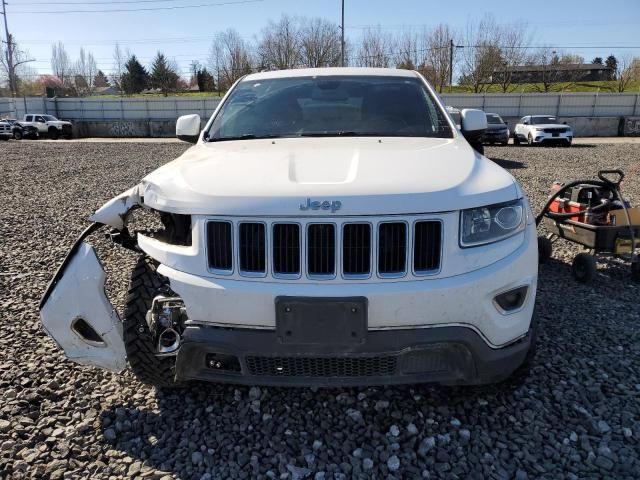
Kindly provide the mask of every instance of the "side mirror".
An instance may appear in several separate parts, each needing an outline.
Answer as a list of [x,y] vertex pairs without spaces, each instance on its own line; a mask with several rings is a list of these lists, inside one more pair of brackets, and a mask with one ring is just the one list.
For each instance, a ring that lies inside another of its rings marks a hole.
[[483,111],[475,109],[464,109],[460,112],[461,118],[461,131],[466,140],[475,148],[475,145],[481,144],[481,139],[487,128],[487,122],[486,115]]
[[192,114],[179,117],[176,123],[176,135],[179,140],[195,144],[198,140],[201,126],[201,117],[197,114]]

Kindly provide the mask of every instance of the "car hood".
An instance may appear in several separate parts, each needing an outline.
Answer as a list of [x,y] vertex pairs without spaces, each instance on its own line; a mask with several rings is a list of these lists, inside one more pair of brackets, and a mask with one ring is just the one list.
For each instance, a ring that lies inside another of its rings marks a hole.
[[159,210],[185,214],[298,216],[303,215],[328,215],[323,209],[301,211],[300,205],[316,201],[340,202],[339,215],[401,214],[449,211],[511,200],[517,197],[519,191],[512,176],[500,167],[477,153],[463,139],[346,137],[342,138],[301,138],[200,143],[187,151],[179,158],[161,167],[143,179],[141,191],[146,205]]

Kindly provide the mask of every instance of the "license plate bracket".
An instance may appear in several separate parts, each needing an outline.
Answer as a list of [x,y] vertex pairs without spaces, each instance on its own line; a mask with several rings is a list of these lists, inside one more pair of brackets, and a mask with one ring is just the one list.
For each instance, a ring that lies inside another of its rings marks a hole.
[[275,299],[276,319],[276,333],[280,342],[284,344],[332,345],[355,345],[364,343],[367,331],[368,301],[366,297],[302,297],[280,296]]

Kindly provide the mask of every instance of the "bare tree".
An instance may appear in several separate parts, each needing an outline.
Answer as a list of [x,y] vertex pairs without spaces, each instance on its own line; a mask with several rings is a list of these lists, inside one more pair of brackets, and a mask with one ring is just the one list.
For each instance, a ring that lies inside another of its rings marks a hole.
[[210,51],[209,62],[212,70],[217,77],[216,82],[219,88],[226,89],[230,88],[233,83],[244,75],[252,71],[252,65],[251,54],[248,45],[234,29],[229,29],[224,32],[219,33],[214,40]]
[[416,70],[423,57],[423,53],[419,46],[419,39],[418,35],[410,30],[408,30],[400,33],[395,41],[396,49],[394,53],[396,67],[400,69]]
[[469,23],[467,26],[465,40],[466,44],[464,49],[461,82],[472,87],[475,94],[485,91],[492,80],[495,71],[500,69],[503,63],[502,52],[500,48],[501,36],[501,29],[492,16],[486,15],[477,23]]
[[84,48],[81,47],[78,60],[75,63],[74,69],[75,73],[75,88],[80,96],[89,95],[93,92],[95,87],[94,82],[98,71],[96,62],[91,52],[85,52]]
[[625,56],[618,60],[616,64],[616,81],[617,91],[621,93],[625,91],[629,86],[631,82],[639,78],[640,78],[640,58],[633,58],[630,56]]
[[376,26],[378,27],[365,29],[359,45],[358,52],[355,62],[358,66],[367,67],[381,67],[386,68],[390,66],[392,62],[393,49],[394,43],[393,39],[382,31],[381,26]]
[[499,84],[503,93],[510,91],[512,83],[514,68],[523,64],[527,57],[528,48],[531,44],[531,35],[527,26],[520,23],[501,25],[500,32],[501,68],[500,74],[495,77]]
[[322,18],[313,18],[301,20],[300,37],[300,63],[305,66],[313,68],[335,66],[339,66],[341,57],[341,38],[338,26]]
[[113,70],[111,76],[111,81],[121,94],[123,93],[122,83],[122,79],[125,73],[126,68],[125,66],[127,58],[131,56],[128,51],[125,55],[120,46],[117,42],[115,45],[113,56]]
[[71,61],[62,42],[58,42],[57,44],[52,45],[51,67],[54,75],[59,79],[63,86],[70,87],[73,74],[73,66]]
[[18,94],[20,80],[20,76],[26,68],[25,64],[31,61],[27,52],[20,50],[12,35],[9,34],[6,42],[0,41],[0,70],[1,78],[6,79],[10,93],[14,96]]
[[434,86],[439,92],[443,92],[443,87],[448,84],[450,76],[450,71],[453,67],[450,54],[451,42],[453,38],[453,33],[450,27],[444,24],[440,24],[426,35],[425,44],[425,60],[422,64],[422,69],[426,70],[432,76],[431,80]]
[[296,19],[287,15],[283,15],[278,22],[269,21],[267,25],[262,31],[262,35],[258,42],[257,48],[261,66],[267,69],[277,69],[275,70],[295,68],[301,64],[301,49],[300,29]]

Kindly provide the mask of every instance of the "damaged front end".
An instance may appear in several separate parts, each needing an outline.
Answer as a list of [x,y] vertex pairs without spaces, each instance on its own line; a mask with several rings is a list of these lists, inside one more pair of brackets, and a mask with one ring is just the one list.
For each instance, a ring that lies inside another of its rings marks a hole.
[[[127,364],[127,354],[123,332],[123,322],[105,293],[106,273],[94,247],[85,241],[91,235],[101,230],[115,243],[139,254],[143,253],[138,244],[138,233],[180,246],[191,242],[190,216],[159,212],[145,206],[141,183],[114,198],[97,210],[90,218],[93,223],[81,233],[51,280],[40,302],[39,309],[44,329],[63,351],[68,358],[76,363],[100,367],[113,372],[119,372],[125,369]],[[176,355],[181,341],[178,325],[187,317],[182,301],[167,288],[167,295],[157,297],[147,315],[147,335],[153,335],[159,356]],[[151,213],[156,224],[151,228],[129,229],[130,217],[135,210]]]

